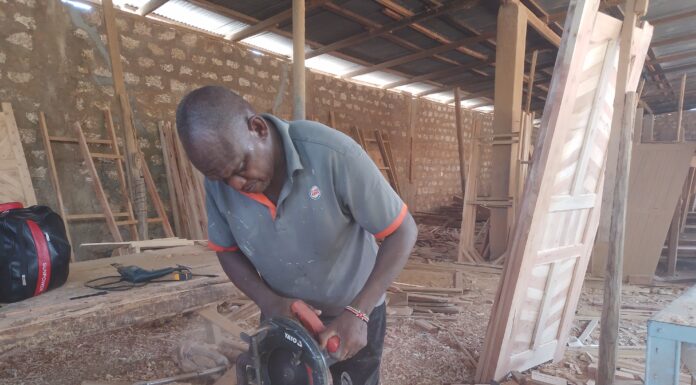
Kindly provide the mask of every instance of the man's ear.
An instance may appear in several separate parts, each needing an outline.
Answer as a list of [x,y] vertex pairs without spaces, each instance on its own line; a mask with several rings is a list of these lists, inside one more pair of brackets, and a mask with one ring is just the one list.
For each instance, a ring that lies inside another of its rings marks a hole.
[[249,120],[249,130],[254,134],[261,138],[264,138],[269,135],[269,128],[267,123],[265,119],[258,115],[253,115]]

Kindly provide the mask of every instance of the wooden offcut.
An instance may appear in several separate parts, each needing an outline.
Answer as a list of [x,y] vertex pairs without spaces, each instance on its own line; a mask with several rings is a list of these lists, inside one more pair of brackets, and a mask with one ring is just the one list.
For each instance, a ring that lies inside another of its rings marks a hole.
[[20,202],[25,206],[37,205],[37,201],[33,187],[30,175],[12,108],[11,103],[2,103],[2,111],[0,111],[0,187],[0,203],[11,202]]

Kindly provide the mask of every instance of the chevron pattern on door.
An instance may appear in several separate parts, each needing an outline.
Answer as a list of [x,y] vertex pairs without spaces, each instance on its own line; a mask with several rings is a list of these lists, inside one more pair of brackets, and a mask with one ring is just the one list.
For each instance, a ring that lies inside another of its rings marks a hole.
[[[532,165],[521,203],[519,218],[512,232],[507,261],[488,327],[486,341],[477,372],[477,382],[499,379],[512,370],[524,370],[563,355],[599,222],[606,157],[611,128],[617,74],[621,21],[597,12],[599,0],[577,0],[571,2],[563,37],[542,119],[541,127]],[[642,68],[643,60],[631,69],[631,75]]]

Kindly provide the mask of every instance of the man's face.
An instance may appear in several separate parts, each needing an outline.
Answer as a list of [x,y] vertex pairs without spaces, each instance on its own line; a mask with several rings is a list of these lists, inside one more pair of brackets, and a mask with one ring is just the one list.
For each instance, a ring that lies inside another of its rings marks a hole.
[[192,159],[197,168],[208,178],[215,181],[222,181],[236,190],[247,193],[262,193],[268,188],[274,175],[273,158],[269,128],[264,119],[255,114],[247,122],[247,127],[235,127],[231,129],[221,138],[217,136],[203,139],[201,144],[194,146],[195,154]]

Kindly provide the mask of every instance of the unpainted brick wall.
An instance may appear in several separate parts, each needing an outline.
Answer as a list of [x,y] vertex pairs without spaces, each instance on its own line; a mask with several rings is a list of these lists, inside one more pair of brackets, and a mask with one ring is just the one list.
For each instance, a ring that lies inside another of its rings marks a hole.
[[[72,124],[79,120],[88,138],[106,138],[103,109],[111,108],[121,144],[121,115],[118,102],[115,98],[102,15],[99,8],[84,12],[57,1],[19,0],[0,0],[0,100],[12,103],[39,202],[55,207],[55,191],[49,180],[47,161],[38,125],[38,111],[46,113],[50,135],[75,137]],[[290,116],[290,84],[279,97],[283,72],[290,78],[289,62],[270,55],[257,55],[244,46],[229,43],[222,39],[118,11],[116,23],[119,30],[126,87],[131,104],[140,147],[155,178],[161,196],[168,208],[169,200],[157,124],[163,120],[174,121],[176,104],[188,91],[207,84],[223,85],[239,93],[260,112],[270,112],[276,100],[282,99],[278,115],[286,118]],[[334,112],[337,129],[347,133],[352,125],[359,126],[368,137],[376,129],[390,136],[403,197],[413,211],[427,211],[450,202],[453,194],[460,194],[459,166],[453,107],[343,80],[310,71],[307,77],[307,116],[328,124],[330,111]],[[67,209],[71,213],[101,213],[91,186],[91,180],[74,144],[54,144],[53,149]],[[74,222],[71,228],[75,243],[107,241],[111,238],[103,222]],[[123,211],[114,164],[110,162],[97,162],[101,177],[114,212]],[[485,131],[490,131],[492,116],[464,111],[465,136],[470,136],[473,115],[482,115]],[[480,192],[485,193],[489,154],[484,150]],[[162,236],[159,226],[151,225],[151,236]]]

